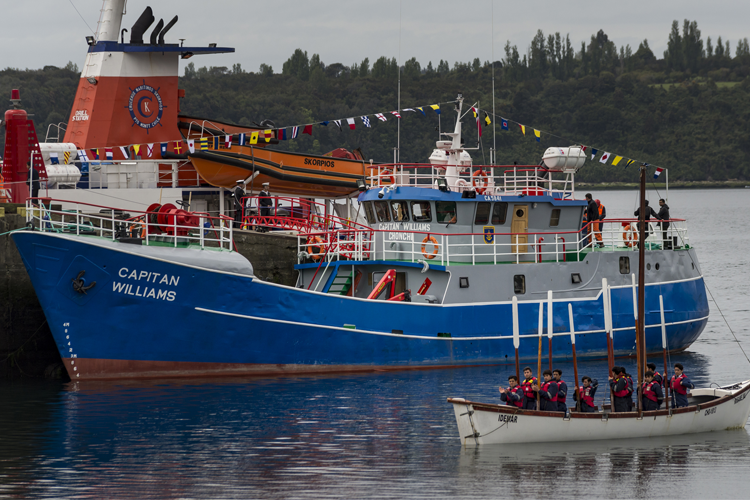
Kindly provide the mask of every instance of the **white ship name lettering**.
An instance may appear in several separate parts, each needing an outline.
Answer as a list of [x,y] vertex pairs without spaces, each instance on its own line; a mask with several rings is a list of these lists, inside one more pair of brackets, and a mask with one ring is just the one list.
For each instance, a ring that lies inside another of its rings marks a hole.
[[[167,290],[143,284],[134,284],[130,283],[113,281],[113,292],[138,297],[159,300],[164,300],[172,302],[176,299],[176,290]],[[171,286],[176,286],[179,284],[180,276],[174,276],[160,273],[132,270],[124,267],[119,270],[118,275],[122,278],[135,281],[143,281],[160,285]]]
[[415,223],[397,223],[381,223],[379,228],[382,230],[395,231],[418,231],[429,232],[431,224]]

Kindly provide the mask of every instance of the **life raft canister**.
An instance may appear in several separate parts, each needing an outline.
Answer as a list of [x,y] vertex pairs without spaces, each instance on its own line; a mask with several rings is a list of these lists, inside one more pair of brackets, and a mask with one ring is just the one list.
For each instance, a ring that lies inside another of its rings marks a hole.
[[[421,251],[424,257],[430,260],[435,258],[439,250],[439,245],[437,240],[434,236],[427,235],[422,241]],[[431,254],[426,251],[426,246],[428,243],[432,243],[434,247],[433,251]]]

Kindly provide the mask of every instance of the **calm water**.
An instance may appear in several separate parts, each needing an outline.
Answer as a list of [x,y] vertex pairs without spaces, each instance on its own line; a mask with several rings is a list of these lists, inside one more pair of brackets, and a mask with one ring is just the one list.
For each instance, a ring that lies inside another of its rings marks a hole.
[[[117,497],[186,498],[352,498],[375,497],[421,498],[530,497],[748,498],[747,478],[750,473],[750,436],[746,430],[664,439],[464,449],[459,444],[452,410],[444,401],[449,396],[496,401],[498,387],[510,370],[504,366],[448,370],[317,377],[100,383],[0,382],[0,497],[105,498]],[[741,342],[750,349],[748,301],[750,278],[748,267],[750,190],[674,191],[669,194],[673,217],[689,218],[692,242],[697,249],[709,287]],[[750,367],[711,301],[712,315],[705,332],[689,351],[671,359],[682,362],[696,383],[723,383],[749,378]],[[627,216],[636,206],[636,192],[593,193],[605,203],[610,216]],[[605,379],[606,366],[596,361],[579,365],[579,373]],[[570,365],[561,366],[566,373],[573,373]],[[654,205],[659,195],[648,194]]]

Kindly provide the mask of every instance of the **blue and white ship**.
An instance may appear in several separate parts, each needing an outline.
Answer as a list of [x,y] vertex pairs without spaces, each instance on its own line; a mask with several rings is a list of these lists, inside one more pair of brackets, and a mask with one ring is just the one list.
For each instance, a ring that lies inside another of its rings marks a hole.
[[[570,330],[575,330],[577,358],[607,358],[607,337],[612,338],[615,357],[635,354],[635,272],[638,267],[634,219],[611,219],[581,227],[587,202],[576,198],[574,177],[587,158],[580,147],[549,148],[538,166],[475,166],[460,137],[463,100],[459,95],[455,130],[435,148],[428,164],[372,165],[360,184],[359,206],[367,225],[318,213],[310,202],[300,201],[296,209],[250,216],[246,222],[252,226],[295,228],[298,232],[297,286],[282,286],[255,277],[252,264],[233,249],[231,220],[179,210],[172,206],[157,206],[142,215],[81,205],[54,210],[57,202],[46,200],[42,209],[27,208],[32,229],[13,234],[70,376],[75,379],[255,374],[260,375],[431,368],[513,363],[517,351],[520,362],[536,361],[540,354],[566,360],[571,355]],[[693,344],[705,326],[709,311],[703,278],[684,220],[672,220],[667,231],[651,227],[646,253],[646,351],[662,352],[662,328],[671,353]]]

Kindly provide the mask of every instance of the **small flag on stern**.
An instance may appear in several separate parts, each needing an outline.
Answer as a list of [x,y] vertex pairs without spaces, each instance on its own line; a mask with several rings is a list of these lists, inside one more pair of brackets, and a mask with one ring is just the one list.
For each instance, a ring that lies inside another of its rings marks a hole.
[[657,179],[660,175],[664,169],[661,167],[657,167],[654,174],[654,179]]
[[113,160],[113,152],[112,148],[105,148],[105,153],[107,161],[108,160]]
[[392,114],[398,118],[401,118],[401,116],[398,111],[392,111],[391,114]]
[[99,150],[97,149],[91,149],[92,155],[96,161],[100,159]]
[[78,157],[79,161],[84,162],[88,162],[89,160],[88,156],[85,150],[81,149],[83,150],[78,150]]
[[138,157],[140,150],[141,146],[137,144],[136,144],[132,146],[134,154],[134,157]]
[[519,124],[519,126],[523,134],[524,136],[525,134],[525,126],[521,124]]
[[485,112],[485,124],[489,126],[492,123],[487,112]]
[[174,152],[177,154],[181,154],[183,148],[181,145],[181,141],[175,141],[174,144]]
[[232,141],[232,135],[225,135],[225,139],[224,144],[226,149],[231,149]]
[[246,134],[244,133],[240,133],[238,142],[239,146],[244,146],[246,141]]
[[287,140],[287,135],[285,127],[284,129],[279,129],[277,132],[277,136],[278,140]]
[[341,120],[333,120],[334,123],[338,128],[341,133],[342,129]]
[[[270,142],[270,141],[273,136],[273,131],[272,129],[268,129],[264,131],[264,138],[266,143]],[[310,128],[313,126],[309,125]]]
[[504,119],[501,119],[501,129],[504,130],[509,130],[508,121]]
[[146,145],[146,153],[147,157],[151,158],[153,155],[154,143],[151,143]]
[[[191,154],[196,152],[195,151],[195,140],[187,140],[187,145],[189,150]],[[162,152],[163,154],[166,150],[165,144],[162,144]]]
[[119,147],[124,158],[125,159],[129,159],[130,157],[128,147],[120,146],[122,147]]
[[423,107],[417,107],[416,109],[420,111],[423,115],[424,116],[426,116],[425,111],[424,113]]
[[252,132],[250,135],[250,139],[249,143],[252,144],[257,144],[258,142],[258,140],[259,132],[255,131],[257,132]]
[[631,159],[629,159],[626,164],[625,167],[626,168],[632,164],[635,163],[635,160]]
[[204,137],[200,138],[200,149],[203,150],[208,150],[208,137]]

